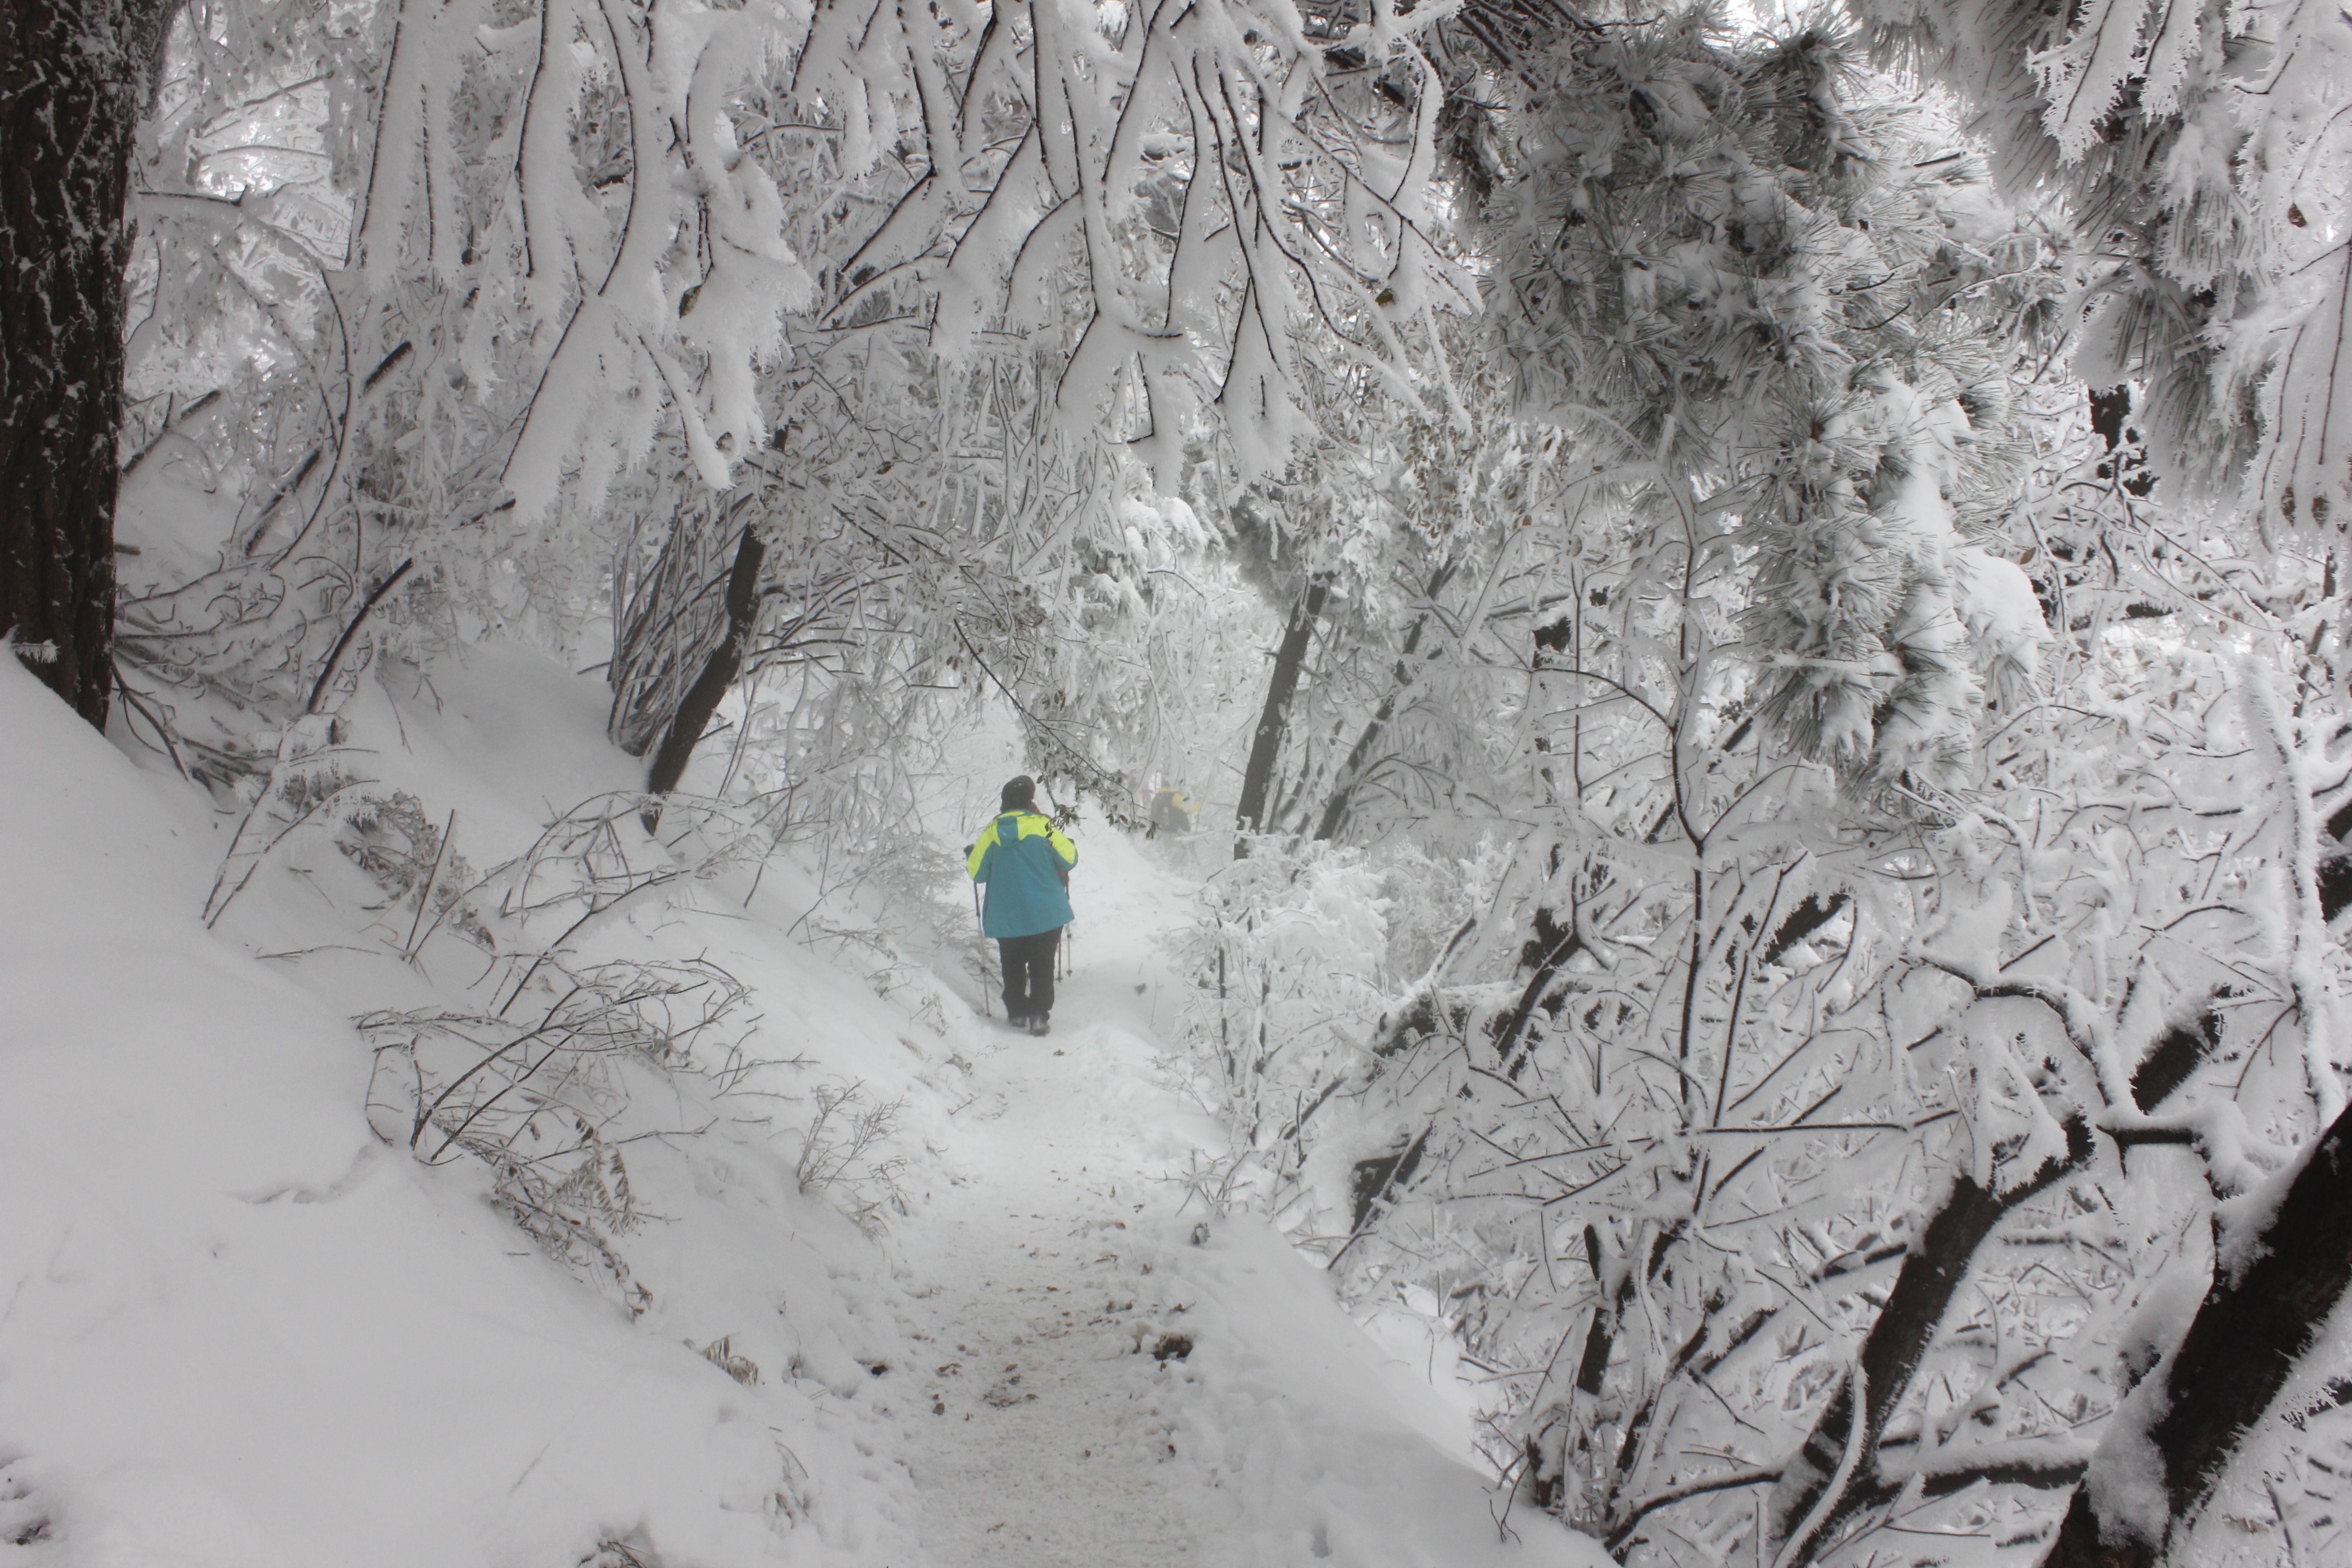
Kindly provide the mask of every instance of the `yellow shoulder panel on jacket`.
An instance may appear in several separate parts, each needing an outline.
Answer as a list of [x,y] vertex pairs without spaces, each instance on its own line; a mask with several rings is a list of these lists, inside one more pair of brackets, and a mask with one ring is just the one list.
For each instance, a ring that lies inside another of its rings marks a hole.
[[996,846],[999,841],[996,822],[992,819],[976,839],[968,856],[967,864],[967,876],[977,879],[980,869],[989,849]]

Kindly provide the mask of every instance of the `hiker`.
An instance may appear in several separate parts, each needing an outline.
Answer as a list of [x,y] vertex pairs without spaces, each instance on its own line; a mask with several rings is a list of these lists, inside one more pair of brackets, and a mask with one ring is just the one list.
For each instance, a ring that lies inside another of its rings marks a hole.
[[1066,886],[1078,855],[1072,841],[1034,808],[1034,780],[1024,774],[1003,786],[1000,815],[982,831],[968,853],[968,870],[973,880],[988,887],[982,931],[999,942],[1006,1012],[1011,1024],[1038,1037],[1047,1034],[1054,998],[1053,969],[1064,926],[1074,918]]
[[1199,801],[1188,801],[1179,788],[1162,786],[1155,792],[1150,802],[1146,838],[1154,838],[1164,831],[1171,836],[1180,836],[1190,832],[1193,825],[1193,816],[1200,808]]

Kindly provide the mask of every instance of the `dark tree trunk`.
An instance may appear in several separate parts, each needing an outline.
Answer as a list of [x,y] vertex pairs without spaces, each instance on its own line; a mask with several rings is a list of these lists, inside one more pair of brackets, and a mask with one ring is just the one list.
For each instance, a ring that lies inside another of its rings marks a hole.
[[56,655],[30,668],[93,725],[104,727],[112,688],[113,516],[118,484],[125,304],[123,276],[131,235],[124,209],[133,138],[164,30],[176,6],[171,0],[0,0],[0,628],[23,644],[53,644]]
[[[726,590],[727,631],[685,694],[662,739],[648,773],[647,793],[659,797],[675,788],[711,717],[740,672],[758,620],[760,579],[766,548],[755,524],[748,523],[743,527]],[[643,818],[649,833],[657,826],[661,809],[657,801],[646,807]]]
[[1819,894],[1810,894],[1795,908],[1770,936],[1762,961],[1769,965],[1778,963],[1790,948],[1804,941],[1831,922],[1846,906],[1849,900],[1845,892],[1832,894],[1825,901]]
[[1362,1233],[1373,1216],[1375,1206],[1384,1198],[1410,1184],[1417,1170],[1433,1128],[1425,1128],[1408,1145],[1389,1154],[1356,1162],[1352,1170],[1351,1190],[1352,1206],[1351,1236]]
[[[1316,626],[1328,594],[1328,581],[1319,576],[1312,579],[1294,609],[1276,653],[1267,691],[1246,767],[1236,816],[1236,826],[1244,833],[1260,831],[1265,821],[1267,801],[1290,710]],[[1236,858],[1246,854],[1244,840],[1236,844]]]
[[[1884,1307],[1866,1335],[1858,1358],[1866,1384],[1859,1463],[1794,1561],[1808,1563],[1873,1497],[1876,1448],[1888,1419],[1901,1405],[1956,1296],[1971,1275],[1975,1255],[2007,1215],[2090,1161],[2095,1147],[2090,1129],[2078,1120],[2068,1122],[2068,1154],[2050,1161],[2025,1185],[1998,1196],[1962,1176],[1912,1244]],[[1780,1542],[1801,1526],[1822,1502],[1853,1435],[1856,1415],[1850,1379],[1834,1393],[1805,1444],[1790,1461],[1772,1500],[1772,1539]],[[2184,1084],[2220,1029],[2210,1014],[2196,1028],[2176,1027],[2159,1042],[2133,1081],[2141,1107],[2151,1111]]]
[[2330,843],[2322,847],[2323,861],[2316,879],[2324,920],[2331,924],[2348,907],[2352,907],[2352,852],[2340,847],[2352,833],[2352,803],[2339,804],[2326,819],[2326,829]]
[[[1409,629],[1394,668],[1391,688],[1381,702],[1344,762],[1313,837],[1318,842],[1335,838],[1352,807],[1354,795],[1369,765],[1371,751],[1413,679],[1413,660],[1430,616],[1425,609]],[[1434,572],[1423,596],[1433,602],[1457,569],[1458,563],[1449,560]]]
[[1956,1180],[1949,1195],[1914,1242],[1857,1357],[1865,1390],[1860,1411],[1855,1408],[1853,1379],[1843,1381],[1785,1473],[1773,1497],[1774,1541],[1784,1540],[1812,1515],[1836,1474],[1861,1419],[1860,1464],[1856,1465],[1797,1560],[1808,1563],[1866,1499],[1878,1446],[1889,1417],[1898,1409],[1957,1293],[1971,1274],[1974,1257],[2003,1217],[2063,1176],[2087,1164],[2093,1150],[2091,1130],[2078,1120],[2068,1124],[2069,1156],[2050,1161],[2023,1186],[2007,1194],[1994,1194],[1965,1175]]
[[[1518,1048],[1538,1006],[1544,1005],[1561,969],[1583,948],[1572,904],[1565,926],[1559,923],[1551,907],[1538,907],[1533,921],[1533,934],[1521,949],[1520,967],[1530,972],[1518,1000],[1508,1014],[1498,1016],[1490,1026],[1498,1061],[1504,1064],[1507,1077],[1515,1082],[1524,1067],[1526,1054]],[[1551,1003],[1556,1016],[1558,1002]]]
[[2112,456],[2096,469],[2099,478],[2111,479],[2121,473],[2123,488],[2135,496],[2146,496],[2152,488],[2156,475],[2147,469],[2138,431],[2131,426],[2132,403],[2131,389],[2126,384],[2106,388],[2090,388],[2087,393],[2091,426]]
[[[2252,1258],[2234,1278],[2220,1270],[2181,1342],[2162,1365],[2161,1416],[2129,1439],[2152,1444],[2162,1463],[2168,1516],[2151,1535],[2149,1519],[2099,1518],[2089,1487],[2077,1488],[2044,1568],[2151,1568],[2162,1559],[2171,1536],[2205,1505],[2249,1430],[2264,1416],[2352,1285],[2352,1110],[2347,1110],[2326,1130],[2266,1222],[2255,1245],[2242,1249]],[[2113,1435],[2101,1445],[2104,1458],[2119,1442]]]

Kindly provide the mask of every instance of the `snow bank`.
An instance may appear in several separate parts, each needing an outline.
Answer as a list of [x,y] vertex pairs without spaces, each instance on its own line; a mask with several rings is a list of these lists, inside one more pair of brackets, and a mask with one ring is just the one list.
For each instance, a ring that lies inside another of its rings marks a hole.
[[1198,1382],[1176,1439],[1204,1465],[1255,1549],[1235,1563],[1265,1568],[1320,1557],[1342,1563],[1446,1563],[1451,1568],[1603,1568],[1612,1562],[1600,1544],[1529,1509],[1504,1515],[1505,1497],[1472,1468],[1469,1417],[1431,1386],[1426,1370],[1385,1352],[1351,1321],[1334,1298],[1329,1282],[1270,1226],[1236,1216],[1219,1223],[1203,1247],[1178,1250],[1170,1263],[1197,1295],[1189,1315],[1195,1344],[1190,1363]]
[[[228,831],[188,785],[144,775],[8,660],[0,690],[0,883],[9,890],[0,964],[0,1489],[34,1540],[0,1561],[94,1568],[580,1563],[618,1541],[650,1563],[864,1564],[900,1555],[902,1478],[878,1459],[892,1419],[883,1382],[866,1371],[900,1354],[881,1257],[862,1234],[793,1183],[788,1138],[722,1121],[706,1137],[634,1144],[630,1161],[656,1220],[627,1243],[656,1304],[638,1322],[545,1256],[487,1203],[478,1164],[428,1168],[374,1138],[362,1111],[370,1057],[349,1020],[362,1007],[464,980],[449,947],[427,952],[429,980],[342,920],[299,851],[266,868],[215,935],[197,920]],[[436,814],[457,807],[459,847],[488,862],[554,805],[626,779],[630,764],[596,743],[593,688],[510,653],[403,712],[373,687],[356,737]],[[795,1034],[777,1002],[838,1016],[835,1037],[890,1027],[891,1015],[815,962],[772,939],[761,978],[789,972],[792,989],[769,995],[771,1032]],[[764,1368],[758,1385],[742,1384],[680,1342],[724,1336]],[[675,910],[632,942],[694,952],[707,936]],[[292,933],[320,951],[303,960],[256,961]],[[660,1108],[677,1125],[711,1114],[681,1100]]]

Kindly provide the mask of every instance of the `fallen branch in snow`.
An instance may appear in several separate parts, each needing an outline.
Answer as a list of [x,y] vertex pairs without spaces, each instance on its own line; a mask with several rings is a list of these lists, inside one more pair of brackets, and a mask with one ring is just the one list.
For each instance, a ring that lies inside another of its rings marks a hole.
[[572,984],[530,1029],[488,1015],[450,1010],[378,1011],[356,1021],[375,1049],[367,1102],[373,1131],[431,1165],[464,1153],[494,1171],[492,1199],[554,1257],[604,1271],[634,1313],[651,1300],[614,1245],[640,1220],[621,1149],[599,1130],[627,1102],[616,1063],[631,1056],[665,1071],[691,1067],[694,1045],[733,1016],[749,994],[728,972],[699,963],[614,963],[567,974]]

